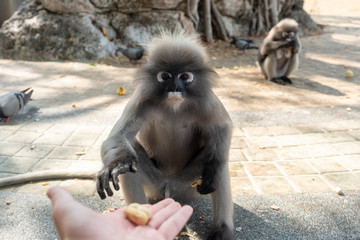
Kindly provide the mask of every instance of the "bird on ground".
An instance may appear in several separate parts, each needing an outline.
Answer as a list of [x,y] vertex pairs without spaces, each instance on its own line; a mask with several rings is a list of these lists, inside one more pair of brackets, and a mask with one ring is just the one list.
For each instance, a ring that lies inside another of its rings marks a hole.
[[252,45],[253,41],[254,40],[241,38],[237,38],[234,36],[232,36],[232,42],[231,40],[230,44],[234,44],[236,48],[241,49],[239,50],[254,49],[258,49],[258,47]]
[[135,61],[139,60],[143,57],[145,50],[143,47],[135,48],[124,48],[120,47],[117,49],[117,53],[119,51],[131,61]]
[[0,118],[2,122],[6,122],[8,121],[18,113],[28,102],[31,98],[33,91],[28,88],[22,91],[16,91],[8,93],[4,95],[0,96]]

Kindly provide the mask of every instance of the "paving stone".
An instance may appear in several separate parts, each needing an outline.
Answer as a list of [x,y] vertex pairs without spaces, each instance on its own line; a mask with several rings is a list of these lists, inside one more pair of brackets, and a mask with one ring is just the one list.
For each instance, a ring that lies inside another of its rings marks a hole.
[[245,177],[232,177],[231,180],[231,188],[233,195],[251,194],[255,194],[257,193],[255,188],[251,182],[249,178]]
[[21,149],[25,147],[25,144],[21,143],[7,142],[0,142],[0,155],[7,156],[12,156],[16,153],[20,151]]
[[19,157],[18,157],[8,157],[7,159],[0,164],[0,167],[1,171],[12,173],[25,173],[30,170],[32,166],[36,164],[40,159],[40,158]]
[[246,157],[249,161],[274,161],[278,160],[278,158],[276,154],[270,149],[246,149],[245,148],[244,153]]
[[274,177],[268,176],[266,177],[253,177],[253,179],[255,183],[262,193],[267,193],[271,194],[276,193],[294,193],[296,192],[286,179],[285,177]]
[[338,123],[339,125],[344,127],[348,129],[360,129],[360,121],[356,120],[346,120],[344,121],[339,121]]
[[310,160],[308,161],[310,165],[314,167],[319,173],[341,172],[344,172],[349,171],[337,162],[335,158],[314,158],[316,159]]
[[304,134],[307,133],[322,133],[325,131],[320,128],[321,127],[310,125],[298,125],[294,126],[295,129],[300,132]]
[[299,134],[302,133],[295,128],[286,126],[285,126],[271,126],[267,129],[274,135],[292,135]]
[[95,195],[96,189],[96,182],[93,180],[86,180],[80,179],[76,180],[72,179],[71,180],[67,180],[63,181],[58,185],[65,188],[73,195],[78,196],[91,196]]
[[40,194],[45,195],[48,189],[54,186],[58,186],[60,183],[60,181],[42,181],[40,182],[30,183],[18,186],[19,187],[15,187],[15,191],[18,192],[23,193]]
[[84,152],[85,148],[83,147],[64,146],[56,146],[53,151],[49,154],[48,158],[51,159],[61,159],[74,160],[79,158],[79,156],[75,153]]
[[278,143],[276,141],[274,137],[270,136],[260,136],[258,137],[251,137],[247,138],[247,142],[249,143],[250,147],[265,148],[269,148],[278,147]]
[[12,135],[15,134],[16,131],[13,131],[0,129],[0,141],[3,140]]
[[82,155],[80,158],[80,160],[84,160],[99,161],[101,160],[100,148],[96,147],[97,148],[93,147],[92,147],[85,150],[85,155]]
[[15,154],[14,156],[19,157],[28,157],[39,158],[43,158],[49,154],[54,147],[55,146],[46,145],[42,145],[39,144],[35,145],[28,145],[20,151]]
[[32,171],[39,171],[56,169],[57,170],[64,170],[68,169],[71,165],[71,161],[67,160],[63,160],[49,159],[46,158],[41,160],[32,168]]
[[8,142],[14,142],[27,143],[31,143],[35,141],[41,134],[41,133],[30,131],[21,131],[21,130],[15,133],[11,136],[10,136],[5,140]]
[[332,145],[334,149],[335,150],[342,154],[347,155],[356,154],[360,154],[360,142],[358,141],[355,141],[351,142],[347,142],[335,143]]
[[300,137],[302,135],[282,135],[280,136],[275,136],[274,138],[277,143],[282,147],[286,147],[302,145],[306,145],[307,143],[308,142],[304,142]]
[[360,130],[351,130],[353,131],[349,131],[346,133],[352,136],[358,140],[360,141]]
[[233,177],[247,177],[247,175],[244,169],[244,165],[240,163],[230,162],[229,164],[230,176]]
[[266,127],[244,127],[242,129],[247,136],[269,136],[273,135],[271,131]]
[[98,137],[98,135],[82,135],[74,134],[76,135],[72,135],[64,144],[64,146],[92,146],[96,141]]
[[98,161],[97,161],[78,160],[75,161],[71,161],[71,164],[68,169],[71,170],[77,170],[81,169],[81,171],[92,171],[97,172],[101,170],[103,166],[103,164],[100,160]]
[[336,158],[337,163],[338,162],[346,168],[351,170],[354,171],[359,171],[360,169],[360,155],[354,155],[352,156],[341,156]]
[[63,133],[65,134],[60,133],[50,132],[46,132],[43,136],[39,137],[35,142],[34,140],[34,144],[40,144],[57,145],[61,145],[69,138],[71,134],[69,133]]
[[312,157],[313,158],[336,156],[340,155],[334,148],[332,144],[319,144],[315,145],[305,146],[301,147],[301,148],[304,154],[305,154]]
[[232,162],[239,162],[248,161],[243,153],[242,149],[235,149],[231,148],[229,154],[229,161]]
[[5,156],[0,156],[0,164],[6,160],[9,158]]
[[332,190],[323,180],[316,175],[306,175],[304,176],[298,175],[296,176],[289,176],[289,178],[296,186],[301,192],[301,193],[320,192],[328,192]]
[[276,162],[276,165],[280,167],[288,176],[297,175],[314,174],[318,173],[306,162],[308,161],[304,159],[304,160],[284,161]]
[[106,126],[104,125],[91,125],[89,126],[83,126],[79,127],[76,131],[76,134],[81,135],[100,135],[104,133],[106,129]]
[[42,122],[40,118],[39,121],[29,123],[29,124],[24,125],[21,129],[21,130],[26,131],[34,131],[42,133],[49,129],[50,127],[54,125],[54,123],[46,122]]
[[250,162],[248,163],[244,163],[245,168],[247,169],[252,176],[282,176],[282,174],[273,163],[261,162]]
[[49,133],[50,132],[66,134],[70,134],[74,132],[79,126],[77,124],[73,124],[67,123],[68,124],[62,123],[57,123],[48,129]]
[[237,148],[241,149],[249,147],[248,146],[245,140],[245,138],[241,137],[232,137],[231,142],[231,148]]
[[9,121],[9,122],[1,124],[1,130],[14,131],[16,131],[23,127],[26,124],[19,124],[12,122],[14,121]]
[[319,123],[315,124],[316,127],[322,129],[327,132],[343,131],[347,131],[345,130],[349,129],[345,126],[341,125],[336,122],[327,122],[323,123]]
[[272,149],[277,155],[280,158],[284,160],[300,159],[304,159],[312,157],[308,154],[308,153],[304,151],[304,147],[303,146],[301,147],[295,146],[297,147],[290,147],[278,148]]
[[235,137],[245,137],[245,134],[241,128],[235,127],[233,129],[232,136]]
[[334,188],[339,187],[343,190],[353,190],[360,189],[360,178],[354,174],[342,173],[330,173],[322,175],[324,176],[324,177]]
[[93,146],[94,147],[98,147],[100,148],[103,142],[108,138],[108,134],[103,134],[101,135],[100,135]]

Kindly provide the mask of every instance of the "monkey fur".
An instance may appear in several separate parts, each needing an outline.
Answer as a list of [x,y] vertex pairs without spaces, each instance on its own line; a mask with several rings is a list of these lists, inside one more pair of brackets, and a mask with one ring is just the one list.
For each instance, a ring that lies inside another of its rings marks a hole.
[[[147,64],[140,68],[135,75],[136,89],[124,110],[123,114],[113,128],[108,138],[102,145],[101,154],[104,167],[97,175],[97,192],[102,199],[114,195],[109,183],[111,180],[115,190],[119,190],[119,179],[127,204],[134,202],[141,203],[155,202],[168,197],[181,201],[187,201],[203,195],[210,194],[212,200],[214,215],[214,228],[208,239],[233,239],[233,207],[228,166],[228,159],[232,130],[232,123],[227,111],[211,89],[219,76],[206,64],[206,53],[200,43],[197,35],[191,35],[178,31],[171,33],[164,32],[147,46],[149,56]],[[201,177],[202,184],[194,188],[190,184]]]
[[258,55],[258,60],[263,74],[267,80],[283,85],[292,83],[291,79],[288,77],[292,71],[296,69],[299,62],[298,55],[300,51],[301,45],[298,33],[298,23],[292,19],[286,18],[277,23],[270,31],[259,48]]

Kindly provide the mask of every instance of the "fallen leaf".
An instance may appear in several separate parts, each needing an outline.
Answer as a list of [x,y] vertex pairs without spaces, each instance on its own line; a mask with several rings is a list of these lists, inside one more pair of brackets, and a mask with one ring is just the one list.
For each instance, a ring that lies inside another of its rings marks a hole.
[[42,183],[42,186],[47,186],[48,184],[49,183],[46,182]]
[[81,156],[87,154],[84,152],[76,152],[77,157],[78,156]]
[[186,236],[191,237],[191,236],[192,235],[187,232],[180,232],[181,237],[182,236]]

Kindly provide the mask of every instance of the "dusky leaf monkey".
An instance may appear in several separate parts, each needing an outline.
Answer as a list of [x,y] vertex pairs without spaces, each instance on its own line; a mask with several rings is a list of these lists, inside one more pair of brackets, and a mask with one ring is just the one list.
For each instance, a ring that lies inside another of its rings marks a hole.
[[[135,80],[137,87],[125,108],[123,114],[113,128],[108,138],[102,145],[101,154],[104,167],[97,175],[97,191],[102,199],[114,195],[109,183],[111,180],[115,190],[119,190],[118,176],[127,203],[144,203],[157,201],[169,197],[173,198],[179,201],[190,200],[201,195],[210,194],[212,200],[214,215],[214,228],[208,239],[233,239],[233,207],[228,166],[229,149],[232,131],[232,123],[227,111],[211,89],[219,75],[207,65],[205,51],[196,35],[191,35],[178,31],[168,33],[164,32],[152,41],[147,48],[149,55],[147,64],[140,68],[135,75]],[[191,187],[191,183],[200,178],[202,179],[202,184],[196,187]]]
[[262,72],[267,80],[284,85],[288,83],[291,84],[292,82],[289,76],[291,72],[297,68],[299,61],[298,55],[301,47],[298,31],[298,24],[295,20],[287,18],[277,23],[270,31],[263,41],[259,48],[258,59]]

